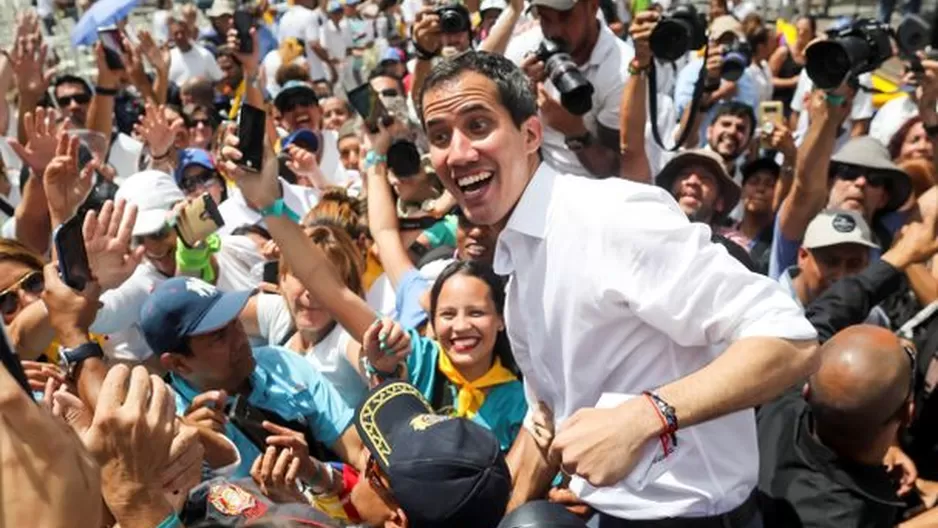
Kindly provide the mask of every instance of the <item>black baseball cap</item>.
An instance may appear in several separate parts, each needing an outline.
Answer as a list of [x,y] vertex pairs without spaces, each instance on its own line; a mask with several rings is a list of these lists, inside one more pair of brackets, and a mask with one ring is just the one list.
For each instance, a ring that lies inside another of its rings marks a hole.
[[356,413],[356,427],[362,440],[388,480],[391,493],[414,528],[438,528],[451,527],[496,528],[504,515],[511,492],[511,476],[498,442],[490,431],[467,419],[435,414],[429,403],[413,385],[398,380],[382,383],[370,392]]
[[519,507],[504,517],[497,528],[587,528],[587,523],[566,509],[563,505],[542,500],[527,503]]

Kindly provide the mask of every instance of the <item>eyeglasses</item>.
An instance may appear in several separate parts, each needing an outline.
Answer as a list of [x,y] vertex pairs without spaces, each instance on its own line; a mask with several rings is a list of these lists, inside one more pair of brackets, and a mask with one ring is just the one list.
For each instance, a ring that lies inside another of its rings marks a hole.
[[299,106],[308,107],[316,105],[316,97],[306,94],[298,94],[285,99],[279,109],[282,113],[290,112]]
[[835,178],[845,180],[852,181],[864,176],[868,184],[873,187],[881,188],[887,186],[890,178],[889,174],[883,171],[844,164],[831,164],[830,173],[831,178]]
[[150,234],[144,235],[138,235],[133,237],[133,245],[138,246],[143,245],[144,242],[149,239],[151,240],[162,241],[170,234],[172,227],[168,225],[164,225],[159,231]]
[[0,311],[5,316],[15,313],[19,307],[19,298],[18,291],[22,291],[29,294],[36,295],[41,294],[44,289],[44,277],[40,271],[32,271],[27,273],[15,283],[5,290],[0,293]]
[[181,189],[187,194],[192,194],[204,188],[218,183],[219,175],[216,171],[207,171],[184,177],[180,185]]
[[91,95],[84,93],[66,96],[58,97],[56,99],[57,106],[62,107],[66,107],[70,105],[73,101],[80,105],[88,104],[91,99]]
[[368,462],[366,466],[365,475],[372,489],[380,496],[382,500],[389,504],[397,504],[391,492],[385,485],[380,477],[381,469],[373,455],[369,455]]

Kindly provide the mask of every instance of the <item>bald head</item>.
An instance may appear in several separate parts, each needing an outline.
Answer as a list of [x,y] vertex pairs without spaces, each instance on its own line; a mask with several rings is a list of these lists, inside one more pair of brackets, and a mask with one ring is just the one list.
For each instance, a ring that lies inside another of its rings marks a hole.
[[899,339],[885,328],[857,324],[838,333],[822,347],[820,368],[809,380],[810,391],[808,397],[819,430],[859,443],[871,441],[891,419],[909,395],[912,365]]

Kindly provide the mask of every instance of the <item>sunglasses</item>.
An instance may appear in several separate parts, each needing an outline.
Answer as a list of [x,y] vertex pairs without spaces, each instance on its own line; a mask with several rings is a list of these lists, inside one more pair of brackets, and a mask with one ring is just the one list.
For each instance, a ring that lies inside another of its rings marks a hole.
[[845,180],[852,181],[864,176],[868,184],[873,187],[882,188],[888,185],[890,178],[889,172],[843,164],[831,164],[830,177]]
[[74,94],[76,95],[64,96],[56,98],[56,102],[59,107],[66,107],[70,105],[73,101],[80,105],[88,104],[91,99],[91,95],[87,94]]
[[382,96],[387,97],[395,97],[401,95],[397,89],[393,88],[389,88],[387,89],[382,90],[378,93]]
[[191,194],[206,187],[217,184],[220,176],[216,171],[206,171],[190,176],[184,177],[180,185],[181,189],[187,194]]
[[285,99],[279,109],[282,113],[290,112],[300,106],[309,107],[316,105],[316,98],[312,96],[304,94],[305,95],[296,95]]
[[384,484],[380,477],[381,469],[373,455],[370,455],[366,466],[365,475],[369,484],[372,488],[380,497],[384,501],[389,504],[396,504],[392,493]]
[[29,294],[36,295],[41,294],[44,289],[44,277],[40,271],[32,271],[27,273],[15,283],[5,290],[0,293],[0,311],[5,316],[15,313],[19,307],[19,298],[18,291],[22,291]]
[[186,121],[187,128],[195,128],[201,125],[207,128],[214,128],[214,123],[212,119],[206,118],[188,118],[184,120]]
[[133,237],[133,242],[134,246],[140,246],[147,240],[161,241],[167,238],[173,228],[168,225],[164,225],[159,231],[145,235],[138,235]]

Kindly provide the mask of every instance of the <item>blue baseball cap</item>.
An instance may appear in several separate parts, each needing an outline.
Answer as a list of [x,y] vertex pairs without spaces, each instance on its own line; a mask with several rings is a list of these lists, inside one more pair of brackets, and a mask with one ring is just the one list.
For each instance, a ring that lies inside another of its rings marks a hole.
[[183,179],[184,171],[189,167],[193,165],[199,166],[211,171],[215,171],[216,167],[209,152],[205,150],[196,148],[186,148],[181,151],[179,155],[179,161],[174,172],[174,178],[178,186],[181,185]]
[[327,12],[334,13],[332,12],[342,11],[343,7],[342,3],[338,0],[330,0],[327,5]]
[[380,61],[381,63],[386,62],[397,62],[401,63],[404,62],[404,55],[402,51],[393,47],[389,47],[391,48],[386,49]]
[[238,316],[254,291],[246,291],[223,293],[213,286],[199,279],[188,277],[174,277],[157,286],[142,306],[140,314],[140,324],[143,335],[148,345],[157,355],[167,352],[179,352],[186,349],[186,337],[209,333],[224,327]]
[[300,129],[290,134],[281,141],[281,148],[285,149],[290,145],[295,145],[308,151],[314,153],[319,150],[319,139],[315,132],[307,129]]

